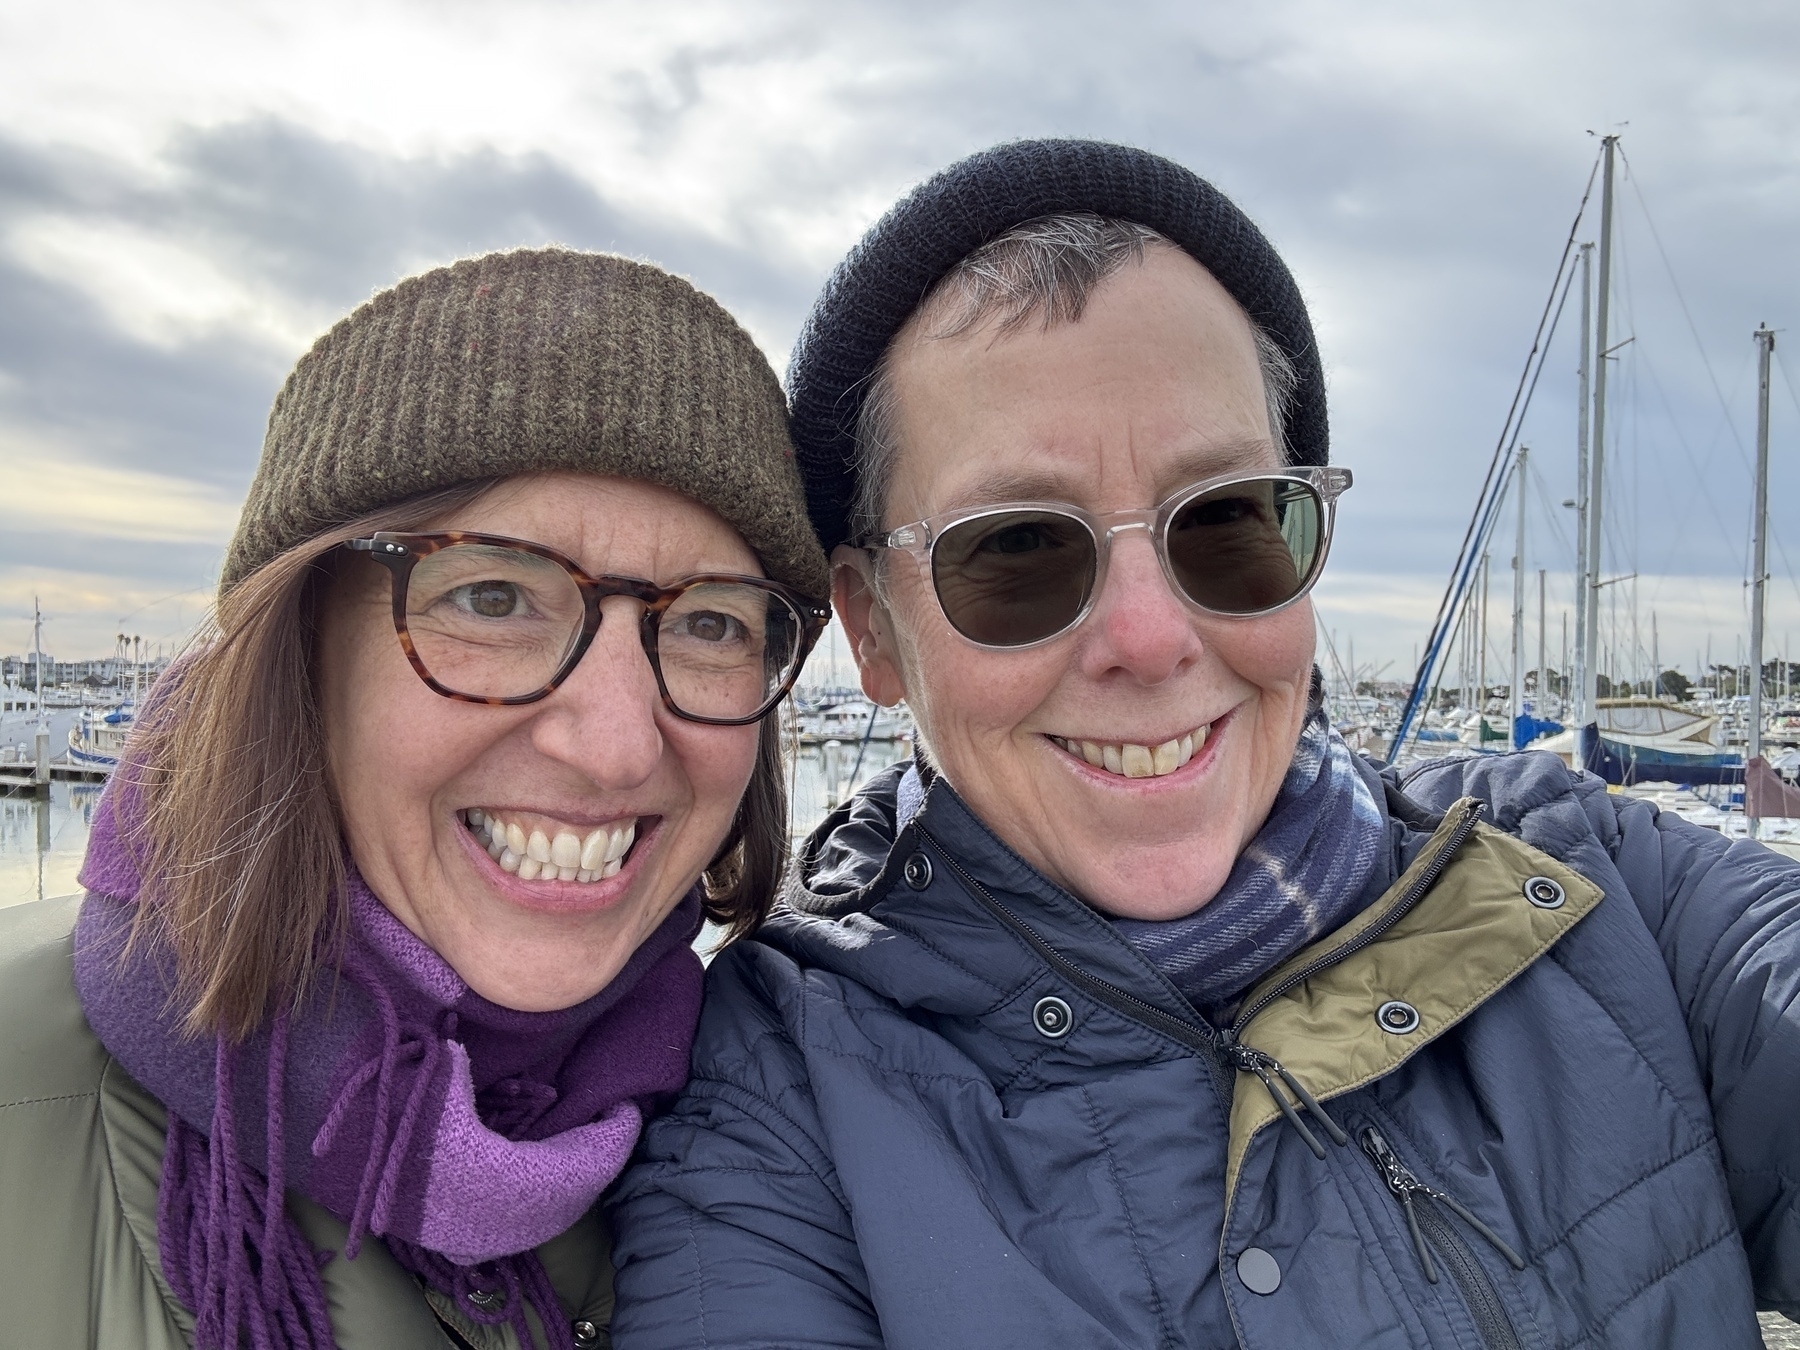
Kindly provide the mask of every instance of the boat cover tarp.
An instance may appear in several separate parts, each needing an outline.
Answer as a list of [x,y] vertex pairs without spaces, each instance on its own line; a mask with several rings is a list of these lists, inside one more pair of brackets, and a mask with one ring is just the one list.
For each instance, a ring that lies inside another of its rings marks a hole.
[[1771,818],[1800,818],[1800,790],[1786,783],[1763,757],[1751,758],[1745,777],[1745,814],[1752,819]]
[[1513,748],[1522,749],[1542,736],[1560,733],[1566,728],[1559,722],[1534,717],[1529,714],[1521,714],[1513,719]]
[[1609,784],[1629,786],[1639,782],[1661,781],[1699,785],[1738,785],[1745,781],[1745,766],[1740,758],[1718,754],[1694,757],[1694,762],[1683,762],[1682,757],[1654,751],[1643,751],[1625,742],[1615,741],[1601,735],[1597,726],[1590,722],[1581,732],[1582,765]]

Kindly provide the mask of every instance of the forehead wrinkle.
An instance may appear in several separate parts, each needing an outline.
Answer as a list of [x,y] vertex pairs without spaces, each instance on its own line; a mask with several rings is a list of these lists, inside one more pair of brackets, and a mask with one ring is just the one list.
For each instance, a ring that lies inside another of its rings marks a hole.
[[[1083,465],[1062,469],[1035,465],[984,471],[956,487],[939,511],[1029,501],[1077,502],[1090,494],[1082,490],[1088,476]],[[1169,463],[1157,467],[1151,478],[1159,497],[1210,478],[1279,467],[1272,442],[1264,438],[1242,438],[1196,448],[1175,456]],[[1134,447],[1127,452],[1134,474],[1143,456]],[[1109,465],[1101,464],[1102,476]],[[1148,508],[1154,502],[1138,503]]]

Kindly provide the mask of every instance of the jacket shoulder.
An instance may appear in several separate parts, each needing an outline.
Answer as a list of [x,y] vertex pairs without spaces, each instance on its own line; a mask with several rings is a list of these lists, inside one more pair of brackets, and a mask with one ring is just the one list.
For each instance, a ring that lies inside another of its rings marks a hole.
[[0,909],[0,1026],[6,1030],[0,1041],[0,1110],[79,1097],[97,1097],[109,1057],[89,1029],[74,988],[72,932],[82,899],[78,896],[48,899]]
[[696,1076],[723,1076],[753,1091],[780,1090],[804,1072],[798,1042],[804,1020],[807,973],[791,956],[754,937],[731,944],[709,964],[705,996],[691,1065]]
[[1595,842],[1609,852],[1616,851],[1620,836],[1619,811],[1622,805],[1638,806],[1653,814],[1654,807],[1628,799],[1614,799],[1598,776],[1572,770],[1556,756],[1539,750],[1505,754],[1470,756],[1435,761],[1387,776],[1411,799],[1432,810],[1446,810],[1457,798],[1474,797],[1486,803],[1490,823],[1560,858],[1582,844]]
[[81,897],[67,897],[0,909],[0,1130],[0,1295],[9,1344],[98,1344],[170,1350],[190,1345],[191,1320],[170,1295],[155,1264],[154,1214],[162,1141],[161,1110],[127,1079],[89,1030],[72,981],[72,932]]

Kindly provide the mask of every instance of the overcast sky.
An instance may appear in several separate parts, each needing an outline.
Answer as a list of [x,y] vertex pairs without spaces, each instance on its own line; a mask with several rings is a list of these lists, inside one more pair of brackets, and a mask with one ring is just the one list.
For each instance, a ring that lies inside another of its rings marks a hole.
[[[428,3],[35,4],[0,2],[0,652],[27,648],[34,593],[47,611],[45,647],[63,658],[106,653],[119,630],[171,642],[200,616],[255,462],[270,399],[293,361],[330,322],[401,276],[464,254],[551,241],[643,256],[687,275],[739,313],[779,368],[816,290],[845,249],[905,189],[970,150],[1018,136],[1085,135],[1132,142],[1175,157],[1231,193],[1285,253],[1313,307],[1331,386],[1334,460],[1356,470],[1319,613],[1361,663],[1405,665],[1426,633],[1597,151],[1591,132],[1622,130],[1629,170],[1619,187],[1615,392],[1608,573],[1634,573],[1642,644],[1655,614],[1665,664],[1730,658],[1745,631],[1757,323],[1784,329],[1800,317],[1800,8],[1790,3],[1216,3],[764,4]],[[1571,301],[1525,430],[1535,461],[1527,571],[1549,570],[1552,660],[1571,562],[1576,308]],[[1799,352],[1781,348],[1775,382],[1771,639],[1800,638],[1800,464]],[[1509,601],[1510,526],[1493,559],[1495,650]]]

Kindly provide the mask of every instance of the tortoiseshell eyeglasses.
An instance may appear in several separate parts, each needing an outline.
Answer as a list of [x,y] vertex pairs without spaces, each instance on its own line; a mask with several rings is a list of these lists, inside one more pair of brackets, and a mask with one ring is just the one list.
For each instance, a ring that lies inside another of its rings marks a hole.
[[385,566],[392,580],[392,619],[402,647],[420,680],[444,698],[494,705],[524,705],[544,698],[571,674],[601,627],[601,600],[621,595],[643,604],[639,636],[667,709],[685,720],[716,725],[744,725],[761,719],[786,695],[827,622],[830,611],[778,582],[734,574],[695,574],[666,587],[633,576],[589,576],[571,559],[541,544],[500,536],[465,532],[413,533],[383,532],[342,545]]

